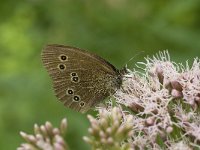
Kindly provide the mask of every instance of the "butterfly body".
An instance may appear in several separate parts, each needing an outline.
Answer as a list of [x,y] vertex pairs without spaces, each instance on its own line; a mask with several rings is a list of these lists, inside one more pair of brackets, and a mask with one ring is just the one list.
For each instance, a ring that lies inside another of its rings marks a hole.
[[42,52],[42,60],[44,65],[53,81],[53,86],[55,93],[58,98],[65,106],[81,112],[85,112],[110,95],[112,95],[116,90],[120,88],[122,80],[122,76],[119,70],[118,70],[112,65],[108,62],[102,58],[96,55],[84,50],[77,48],[68,46],[58,45],[47,45]]

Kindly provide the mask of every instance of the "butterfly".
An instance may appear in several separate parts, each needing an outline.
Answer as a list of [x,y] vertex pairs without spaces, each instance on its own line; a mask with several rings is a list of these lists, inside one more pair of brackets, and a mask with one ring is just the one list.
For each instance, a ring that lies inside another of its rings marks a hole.
[[91,108],[95,106],[107,97],[113,94],[120,88],[122,83],[123,71],[117,69],[111,64],[102,58],[88,51],[74,47],[61,45],[51,44],[53,45],[47,45],[42,51],[42,61],[50,76],[53,82],[53,87],[56,96],[66,107],[82,113],[87,111]]

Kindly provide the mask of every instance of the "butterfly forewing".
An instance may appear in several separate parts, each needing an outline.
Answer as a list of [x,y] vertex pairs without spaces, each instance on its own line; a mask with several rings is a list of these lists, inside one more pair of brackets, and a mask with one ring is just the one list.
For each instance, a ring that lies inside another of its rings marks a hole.
[[80,49],[78,48],[66,46],[58,45],[48,45],[43,49],[42,56],[42,60],[46,69],[51,77],[53,81],[53,85],[55,93],[58,98],[65,106],[73,109],[77,111],[84,112],[88,110],[88,109],[107,97],[119,88],[121,81],[120,75],[117,69],[112,65],[103,59],[96,55]]

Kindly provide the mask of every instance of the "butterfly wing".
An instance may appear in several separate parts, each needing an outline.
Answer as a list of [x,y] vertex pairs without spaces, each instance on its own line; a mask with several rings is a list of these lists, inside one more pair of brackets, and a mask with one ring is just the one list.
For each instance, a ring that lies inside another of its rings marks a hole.
[[107,97],[111,94],[116,91],[116,89],[120,87],[121,82],[121,78],[119,73],[117,69],[112,65],[100,57],[87,51],[77,48],[68,46],[58,45],[48,45],[43,49],[42,54],[42,60],[44,65],[53,81],[53,85],[55,93],[59,100],[64,103],[65,106],[81,112],[86,112],[88,109]]

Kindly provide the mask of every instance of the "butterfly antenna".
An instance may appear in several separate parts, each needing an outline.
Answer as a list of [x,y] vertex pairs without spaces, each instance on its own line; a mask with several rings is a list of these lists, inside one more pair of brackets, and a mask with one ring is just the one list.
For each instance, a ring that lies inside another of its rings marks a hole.
[[145,51],[142,51],[138,52],[126,62],[123,66],[125,66],[127,68],[128,63],[134,59],[134,58],[142,53],[146,52]]
[[142,53],[144,53],[144,51],[139,51],[141,52],[138,52],[131,58],[123,65],[124,67],[120,70],[119,71],[121,75],[125,75],[126,77],[130,77],[126,74],[128,74],[132,71],[127,68],[129,67],[127,67],[129,62],[133,60],[133,58],[134,58]]

